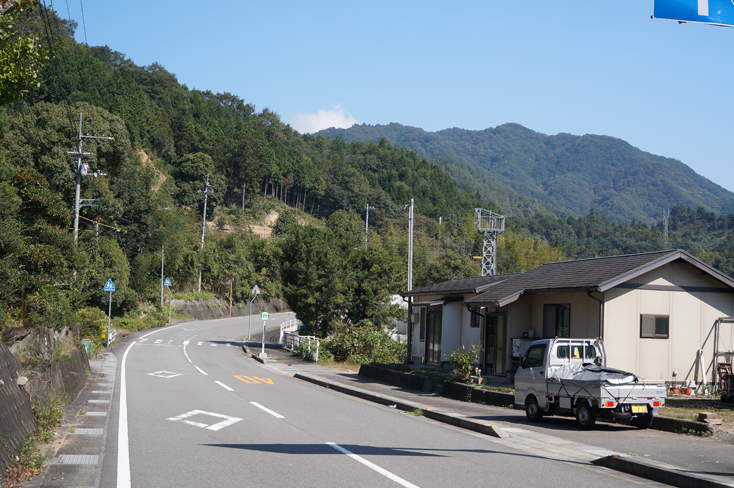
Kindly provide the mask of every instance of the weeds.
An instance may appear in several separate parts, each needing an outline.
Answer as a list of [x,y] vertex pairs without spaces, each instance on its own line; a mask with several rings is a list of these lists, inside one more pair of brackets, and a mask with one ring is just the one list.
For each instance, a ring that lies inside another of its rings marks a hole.
[[16,488],[20,486],[19,484],[30,478],[41,471],[46,458],[41,453],[40,447],[36,439],[39,428],[26,438],[26,440],[19,450],[15,458],[15,462],[8,468],[5,480],[5,486],[8,488]]
[[424,415],[424,411],[421,409],[417,408],[412,411],[408,411],[405,413],[407,413],[414,416],[422,416]]

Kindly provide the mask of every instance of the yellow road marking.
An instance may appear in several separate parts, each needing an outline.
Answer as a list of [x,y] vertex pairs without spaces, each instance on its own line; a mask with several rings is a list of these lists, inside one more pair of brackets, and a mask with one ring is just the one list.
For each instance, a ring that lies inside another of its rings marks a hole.
[[263,378],[252,376],[246,376],[234,375],[234,377],[248,384],[267,384],[274,385],[273,380],[268,378]]

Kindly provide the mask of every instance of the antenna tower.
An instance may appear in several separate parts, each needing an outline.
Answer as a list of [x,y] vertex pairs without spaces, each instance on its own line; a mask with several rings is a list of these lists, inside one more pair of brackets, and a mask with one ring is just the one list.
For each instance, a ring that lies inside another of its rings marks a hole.
[[497,236],[505,231],[505,217],[488,210],[479,208],[475,208],[475,214],[477,218],[477,226],[478,230],[483,236],[482,258],[481,269],[481,276],[492,275],[497,275]]

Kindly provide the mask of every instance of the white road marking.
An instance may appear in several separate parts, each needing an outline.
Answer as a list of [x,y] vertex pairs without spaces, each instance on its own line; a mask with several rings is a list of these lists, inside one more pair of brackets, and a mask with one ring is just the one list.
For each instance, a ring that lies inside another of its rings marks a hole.
[[166,371],[158,371],[153,373],[149,373],[148,375],[162,378],[167,379],[175,377],[182,375],[182,374]]
[[[242,420],[241,418],[232,417],[225,415],[199,410],[194,410],[175,417],[167,418],[169,420],[215,431],[221,430],[223,428],[233,424]],[[221,422],[215,424],[209,425],[202,423],[189,420],[184,420],[195,415],[206,415],[226,419]]]
[[218,346],[214,343],[209,344],[212,346],[210,347],[214,347]]
[[201,346],[203,343],[202,341],[198,341],[197,344],[197,346]]
[[186,346],[184,344],[183,351],[183,352],[186,358],[198,371],[204,375],[208,375],[207,373],[193,363],[193,362],[189,357],[186,350]]
[[285,417],[261,405],[255,402],[249,402],[253,405],[268,413],[277,418],[283,419]]
[[[127,356],[131,349],[137,342],[132,342],[128,347],[123,355],[120,374],[120,388],[118,442],[117,471],[117,488],[131,488],[131,483],[128,430],[127,406],[126,383],[126,364]],[[141,337],[139,341],[145,341],[148,336],[162,330],[169,330],[180,326],[172,326],[165,329],[159,329],[148,333]]]
[[173,340],[169,340],[168,343],[169,345],[173,343]]
[[188,345],[189,343],[189,341],[187,340],[185,341],[183,341],[183,345]]
[[149,339],[141,339],[137,342],[144,342],[148,340]]
[[159,340],[157,340],[153,343],[158,344],[162,343],[162,341],[160,338]]
[[229,343],[224,344],[229,347],[229,346],[233,346],[231,345],[233,344]]
[[219,381],[215,381],[215,382],[224,388],[229,391],[234,391],[234,390],[226,385]]
[[342,453],[373,470],[381,474],[391,480],[407,488],[420,488],[415,485],[382,468],[376,465],[340,446],[332,442],[326,442],[327,445]]

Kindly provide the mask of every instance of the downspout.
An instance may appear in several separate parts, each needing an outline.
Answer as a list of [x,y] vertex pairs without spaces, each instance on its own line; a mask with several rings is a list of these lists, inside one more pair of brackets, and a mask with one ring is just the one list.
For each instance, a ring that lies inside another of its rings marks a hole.
[[599,338],[604,339],[604,328],[603,324],[604,314],[604,301],[592,295],[592,292],[590,288],[587,288],[587,294],[590,298],[599,302]]
[[412,324],[411,320],[412,314],[412,297],[403,297],[403,302],[407,301],[408,303],[407,331],[407,351],[406,364],[413,364],[412,355]]

